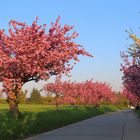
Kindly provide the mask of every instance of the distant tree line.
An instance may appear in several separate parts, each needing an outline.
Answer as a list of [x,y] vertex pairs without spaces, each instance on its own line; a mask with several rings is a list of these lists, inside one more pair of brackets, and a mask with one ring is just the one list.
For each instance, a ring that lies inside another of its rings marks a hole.
[[[23,92],[22,90],[21,94],[18,99],[19,101],[19,103],[24,104],[41,104],[52,105],[56,105],[56,101],[57,99],[55,95],[56,94],[52,95],[52,93],[48,92],[49,93],[45,96],[41,96],[40,91],[37,89],[33,88],[32,93],[31,91],[31,95],[28,99],[28,97],[26,97],[26,92]],[[114,93],[116,94],[117,102],[116,104],[119,104],[121,106],[128,106],[130,103],[128,99],[121,93],[120,92],[118,93]],[[0,98],[0,104],[3,104],[7,103],[7,100],[2,98]],[[68,100],[67,102],[63,102],[63,104],[69,104]],[[78,105],[80,105],[80,102],[75,103]],[[102,104],[106,104],[108,102],[105,102]],[[72,102],[71,105],[73,105]],[[109,101],[108,104],[109,103],[110,103]],[[62,103],[61,104],[62,106]]]

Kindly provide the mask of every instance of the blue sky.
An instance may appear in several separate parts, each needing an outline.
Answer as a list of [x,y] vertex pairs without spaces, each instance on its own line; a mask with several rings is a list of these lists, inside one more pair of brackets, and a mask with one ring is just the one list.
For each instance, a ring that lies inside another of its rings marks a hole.
[[[13,0],[11,1],[5,0],[1,1],[0,8],[0,28],[7,29],[9,20],[12,19],[25,22],[29,24],[34,20],[36,16],[39,16],[39,24],[45,23],[48,25],[57,18],[59,14],[61,17],[61,23],[64,24],[75,25],[74,31],[75,30],[80,34],[76,42],[84,46],[85,49],[94,55],[94,59],[84,57],[80,57],[80,63],[77,63],[72,71],[72,79],[75,80],[80,81],[92,78],[98,81],[105,81],[111,84],[115,90],[120,90],[121,86],[121,80],[120,63],[121,65],[120,51],[126,50],[128,46],[132,43],[131,40],[128,40],[128,34],[124,31],[127,30],[132,29],[134,33],[139,34],[140,18],[140,0],[19,0]],[[34,84],[29,84],[24,87],[28,87]],[[39,85],[41,86],[41,82]]]

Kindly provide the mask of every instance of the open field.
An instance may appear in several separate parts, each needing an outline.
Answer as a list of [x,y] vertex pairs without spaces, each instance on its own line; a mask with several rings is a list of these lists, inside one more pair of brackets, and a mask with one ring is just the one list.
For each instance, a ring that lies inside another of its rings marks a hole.
[[1,104],[0,107],[0,139],[3,140],[11,140],[22,139],[26,137],[50,130],[67,125],[81,120],[108,112],[112,111],[116,111],[120,109],[122,109],[122,107],[120,107],[112,105],[104,105],[97,109],[98,108],[92,107],[87,108],[84,106],[79,106],[78,109],[74,106],[61,106],[59,111],[55,111],[55,106],[51,105],[30,105],[24,104],[26,105],[21,104],[19,107],[21,114],[22,114],[20,118],[16,120],[11,119],[11,118],[8,113],[8,105],[6,104]]

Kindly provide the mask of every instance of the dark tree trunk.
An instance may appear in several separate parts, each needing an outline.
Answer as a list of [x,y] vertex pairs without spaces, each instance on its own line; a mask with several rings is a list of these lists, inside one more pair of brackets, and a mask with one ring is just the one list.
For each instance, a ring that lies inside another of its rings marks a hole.
[[55,100],[55,102],[56,110],[59,111],[59,96],[56,95]]
[[59,111],[59,104],[58,103],[54,104],[56,105],[56,110]]
[[9,111],[11,115],[14,119],[18,118],[20,113],[19,114],[18,103],[17,102],[13,100],[9,100],[8,103],[9,101]]
[[99,104],[97,102],[95,106],[97,108],[99,108]]

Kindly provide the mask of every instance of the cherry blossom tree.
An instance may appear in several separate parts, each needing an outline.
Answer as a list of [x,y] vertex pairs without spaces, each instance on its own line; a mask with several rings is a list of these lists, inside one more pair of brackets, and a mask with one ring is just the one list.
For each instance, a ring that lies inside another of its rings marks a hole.
[[135,107],[139,106],[140,98],[134,94],[132,93],[131,93],[125,89],[123,89],[123,93],[122,93],[124,97],[125,97],[129,100],[129,104]]
[[83,84],[85,83],[81,82],[74,82],[69,81],[65,82],[64,90],[66,99],[67,98],[70,99],[69,102],[73,100],[73,104],[77,105],[81,103],[81,98],[83,90],[84,85]]
[[54,101],[53,102],[55,103],[57,111],[58,109],[59,111],[59,105],[62,104],[62,98],[64,95],[64,90],[63,86],[64,84],[61,79],[61,75],[57,76],[56,77],[56,78],[54,82],[55,83],[49,83],[44,86],[44,90],[48,92],[53,96],[54,96]]
[[18,96],[24,83],[33,80],[37,81],[41,79],[46,80],[53,75],[57,75],[61,73],[67,74],[73,68],[73,64],[69,61],[72,60],[75,62],[79,61],[78,56],[79,55],[92,56],[87,52],[78,44],[73,41],[79,35],[75,32],[72,32],[73,26],[65,25],[61,26],[59,22],[60,21],[60,17],[57,18],[56,22],[52,23],[50,28],[47,28],[45,24],[43,25],[38,25],[38,16],[32,23],[30,26],[25,23],[12,20],[9,23],[9,29],[7,34],[2,28],[0,31],[0,81],[3,82],[4,92],[8,93],[7,94],[7,98],[11,112],[15,117],[18,116]]
[[124,88],[127,92],[127,97],[129,93],[130,94],[128,98],[132,98],[132,100],[136,99],[137,97],[137,100],[140,99],[140,40],[136,35],[132,34],[130,34],[130,38],[134,41],[133,45],[132,45],[128,48],[127,53],[122,53],[121,55],[124,62],[125,63],[121,65],[121,70],[123,73],[123,77],[122,77]]
[[111,103],[115,103],[117,102],[117,98],[113,90],[112,91],[112,87],[109,84],[101,82],[95,82],[92,80],[87,80],[84,84],[84,86],[82,92],[82,102],[89,105],[96,105],[94,106],[99,107],[100,104],[106,102],[106,101]]
[[[93,105],[97,107],[99,107],[100,104],[108,102],[113,104],[117,102],[117,98],[114,91],[113,91],[111,86],[109,84],[101,82],[95,82],[92,80],[87,80],[84,82],[74,82],[68,81],[62,82],[59,78],[59,81],[56,77],[56,79],[53,83],[49,83],[44,86],[45,90],[50,92],[53,94],[55,94],[55,96],[57,103],[56,105],[64,103],[65,104],[70,104],[74,105],[83,104],[89,106],[89,105]],[[59,99],[59,103],[58,101]]]

